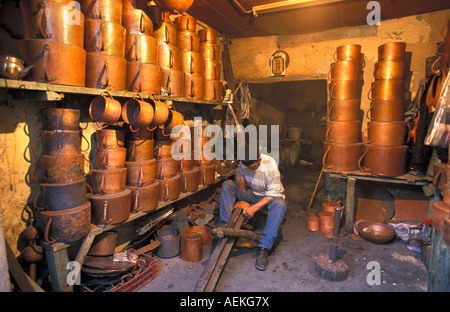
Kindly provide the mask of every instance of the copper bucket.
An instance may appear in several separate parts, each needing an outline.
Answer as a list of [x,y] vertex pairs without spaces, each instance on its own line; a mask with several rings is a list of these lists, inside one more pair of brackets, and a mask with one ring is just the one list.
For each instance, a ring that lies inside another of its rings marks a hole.
[[173,109],[169,109],[169,115],[166,121],[162,127],[164,129],[165,135],[169,135],[174,127],[178,125],[183,125],[184,123],[184,118],[182,114],[178,112]]
[[[80,119],[80,109],[58,108],[46,108],[41,110],[40,111],[42,122],[42,129],[45,130],[80,130],[80,125],[79,127]],[[35,126],[36,130],[38,128]]]
[[150,36],[153,36],[153,24],[151,20],[142,10],[138,9],[124,9],[122,13],[122,24],[126,29],[128,34],[142,34]]
[[352,121],[327,121],[326,128],[327,128],[326,135],[326,141],[329,143],[354,143],[358,142],[361,135],[360,127],[361,127],[361,120],[354,120]]
[[83,48],[54,41],[50,41],[42,39],[18,40],[19,49],[21,57],[27,65],[35,65],[27,77],[29,80],[41,83],[49,83],[85,87],[86,57],[86,52]]
[[150,131],[151,130],[154,130],[156,126],[157,127],[161,126],[162,125],[166,122],[169,117],[170,114],[168,105],[164,102],[162,102],[158,100],[149,99],[149,102],[152,106],[154,111],[154,115],[153,119],[148,127]]
[[[57,42],[61,44],[66,44],[71,46],[75,46],[79,48],[83,48],[84,21],[84,14],[77,10],[76,6],[70,6],[66,3],[54,1],[28,0],[24,0],[19,3],[22,19],[22,23],[24,34],[24,39],[44,39],[47,41]],[[77,18],[73,19],[75,15]]]
[[184,84],[183,96],[186,98],[203,99],[204,97],[204,90],[205,80],[203,76],[201,75],[185,75]]
[[[80,153],[79,154],[63,156],[59,155],[55,156],[47,155],[41,155],[38,162],[41,170],[42,182],[47,183],[67,183],[79,181],[85,178],[85,156]],[[38,180],[34,174],[34,167],[33,167],[30,174],[34,180]]]
[[157,41],[158,46],[159,45],[172,45],[176,46],[178,45],[177,36],[177,27],[170,22],[168,20],[167,22],[163,22],[160,27],[154,30],[154,36]]
[[161,180],[159,180],[160,184],[160,187],[159,200],[164,201],[171,201],[176,199],[179,197],[182,190],[182,186],[181,183],[182,183],[180,174],[176,174],[175,176]]
[[207,28],[208,29],[203,29],[198,32],[200,39],[201,43],[211,43],[215,44],[217,43],[218,33],[217,31],[213,29]]
[[220,101],[222,100],[223,86],[222,82],[219,80],[210,80],[204,79],[205,84],[204,99],[209,100],[216,101]]
[[323,211],[319,213],[320,221],[320,229],[321,235],[327,238],[331,238],[333,234],[334,224],[334,213]]
[[[74,131],[68,130],[54,130],[52,131],[43,131],[40,133],[42,144],[42,153],[55,156],[60,155],[64,156],[67,155],[73,155],[81,153],[81,144],[82,132],[79,130]],[[31,148],[34,152],[34,143]]]
[[127,62],[126,79],[126,88],[128,91],[140,93],[160,94],[161,90],[162,76],[161,67],[157,65],[148,63],[136,62]]
[[201,43],[200,46],[200,53],[202,54],[204,62],[205,61],[214,61],[219,62],[221,58],[221,48],[218,44],[210,43]]
[[401,59],[402,60],[383,60],[375,63],[374,67],[374,71],[373,75],[376,80],[387,80],[404,79],[405,73],[405,60]]
[[143,186],[139,187],[133,186],[127,186],[126,188],[131,190],[131,212],[135,213],[138,212],[145,212],[153,210],[157,208],[160,191],[159,181],[155,181],[148,185]]
[[86,87],[93,88],[113,90],[126,90],[126,60],[122,57],[114,56],[96,52],[87,53],[86,62],[86,81],[85,83]]
[[215,164],[211,164],[213,165],[210,165],[198,167],[200,171],[200,185],[209,185],[214,183],[215,181]]
[[156,162],[155,158],[150,160],[126,162],[125,165],[127,169],[126,185],[133,187],[141,187],[153,184],[156,178]]
[[212,238],[211,228],[208,226],[191,226],[182,232],[184,235],[199,234],[202,236],[202,245],[212,245],[213,237]]
[[186,31],[178,31],[177,36],[177,41],[180,51],[185,52],[200,52],[200,38],[198,34],[194,32]]
[[144,63],[157,64],[157,43],[154,37],[142,34],[127,34],[125,44],[125,57],[127,61],[131,62],[135,61],[139,61]]
[[169,96],[182,97],[183,95],[183,91],[184,73],[178,70],[164,69],[162,69],[162,88],[165,88],[167,93]]
[[357,44],[346,44],[348,45],[344,45],[337,47],[333,55],[333,59],[336,61],[353,60],[358,60],[362,58],[361,50],[361,46]]
[[375,80],[372,84],[368,94],[368,99],[372,101],[385,100],[405,100],[406,96],[405,87],[405,80]]
[[330,169],[340,171],[356,171],[359,169],[358,165],[358,161],[361,157],[363,145],[362,143],[341,144],[329,143],[324,143],[324,149],[325,151],[322,162],[325,169]]
[[320,219],[319,217],[315,215],[311,215],[306,218],[306,228],[311,231],[319,231],[320,229]]
[[86,18],[96,19],[100,19],[121,25],[122,23],[122,1],[110,0],[82,0],[80,4],[81,4],[81,9]]
[[207,80],[216,80],[216,81],[220,80],[221,66],[219,62],[209,61],[203,61],[203,77]]
[[186,193],[187,192],[193,192],[197,190],[200,184],[200,172],[198,168],[195,168],[189,171],[185,171],[180,173],[182,177],[182,192]]
[[[147,127],[152,121],[154,116],[154,112],[153,108],[151,104],[143,100],[141,96],[138,95],[133,97],[133,99],[126,101],[122,109],[122,117],[125,123],[129,124],[133,128],[140,128]],[[137,99],[138,96],[141,99]]]
[[99,195],[112,194],[120,192],[124,190],[126,185],[127,173],[127,168],[120,168],[116,169],[93,169],[91,175],[91,183],[94,194]]
[[159,179],[165,179],[173,177],[177,175],[178,169],[178,163],[171,157],[166,158],[157,159],[156,162],[156,178]]
[[108,125],[113,124],[118,121],[121,115],[122,109],[120,102],[116,100],[111,96],[109,92],[106,92],[103,94],[95,97],[90,104],[89,111],[90,116],[93,120],[104,123]]
[[181,259],[188,262],[198,262],[202,260],[203,256],[202,235],[198,233],[189,233],[185,234],[184,231],[181,235]]
[[342,100],[355,99],[359,99],[361,95],[360,88],[361,84],[361,80],[336,80],[338,81],[333,81],[329,83],[330,98],[333,100]]
[[391,101],[372,101],[370,106],[366,113],[366,117],[370,120],[379,121],[403,121],[404,109],[404,100],[393,100]]
[[[83,180],[73,182],[65,183],[40,183],[40,193],[37,194],[34,200],[34,205],[36,209],[44,209],[50,211],[56,211],[65,210],[79,206],[83,204],[86,200],[86,179],[81,179]],[[38,208],[37,204],[37,200],[40,194],[41,194],[43,206]]]
[[180,54],[180,70],[185,73],[189,75],[202,75],[203,73],[203,60],[202,56],[199,52],[195,52],[189,51],[190,52],[181,51]]
[[165,69],[180,70],[180,52],[179,48],[175,45],[171,44],[159,44],[157,48],[157,63],[161,68]]
[[[404,145],[400,146],[385,146],[366,144],[364,147],[364,152],[360,158],[358,166],[363,172],[369,172],[374,175],[385,176],[391,176],[393,177],[405,174],[406,170],[405,166],[407,157],[408,146]],[[360,164],[363,162],[364,165]]]
[[378,60],[399,60],[404,59],[405,55],[405,53],[406,43],[402,42],[392,42],[390,43],[384,44],[379,46],[378,49]]
[[90,249],[89,248],[88,256],[99,256],[103,257],[112,256],[115,252],[117,242],[118,232],[114,230],[108,230],[110,231],[105,231],[99,234],[95,237]]
[[175,19],[175,23],[177,26],[178,31],[185,31],[196,32],[197,22],[197,21],[194,17],[188,16],[180,16]]
[[358,99],[353,99],[349,100],[329,100],[329,121],[354,121],[360,119],[360,107],[361,101]]
[[97,147],[104,148],[121,148],[125,147],[125,133],[123,130],[119,129],[99,129],[101,130],[96,130],[96,137]]
[[154,140],[127,140],[125,143],[127,151],[126,161],[142,161],[149,160],[153,159],[154,144]]
[[125,167],[126,153],[126,148],[95,148],[95,161],[97,169],[114,169],[121,168]]
[[85,19],[84,47],[87,52],[97,52],[123,58],[125,57],[125,40],[127,31],[122,25],[99,19]]
[[325,211],[330,212],[334,214],[336,208],[340,208],[340,207],[339,203],[335,202],[323,202],[322,205],[322,211]]
[[357,59],[358,60],[348,60],[331,63],[330,68],[328,74],[328,81],[345,80],[361,80],[363,74],[361,61]]
[[91,222],[96,225],[101,226],[105,226],[111,224],[117,224],[125,221],[129,218],[130,214],[131,204],[131,190],[126,188],[121,192],[112,194],[104,195],[94,195],[89,198],[92,208],[92,218]]
[[[368,144],[390,146],[396,146],[405,144],[406,126],[406,122],[402,121],[369,121],[367,127],[363,133],[363,142]],[[364,133],[368,132],[367,133],[367,139],[364,138]]]

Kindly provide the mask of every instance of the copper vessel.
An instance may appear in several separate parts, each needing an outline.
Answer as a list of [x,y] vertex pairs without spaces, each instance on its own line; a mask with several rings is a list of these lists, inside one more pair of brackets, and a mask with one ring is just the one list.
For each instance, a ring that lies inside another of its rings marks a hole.
[[157,51],[157,63],[161,68],[165,69],[180,70],[180,52],[179,48],[175,45],[171,44],[158,44]]
[[155,159],[158,159],[170,157],[172,156],[171,148],[172,149],[173,142],[170,138],[166,140],[162,140],[155,141],[154,155],[153,155]]
[[183,172],[192,171],[194,168],[194,161],[191,157],[191,159],[181,159],[179,162],[179,166],[178,170],[179,172]]
[[333,56],[333,59],[336,61],[353,60],[357,60],[361,59],[362,56],[361,51],[361,46],[357,44],[348,44],[337,47]]
[[185,52],[200,52],[200,38],[198,34],[194,32],[186,31],[178,31],[177,34],[177,44],[180,50],[180,51]]
[[325,151],[322,162],[325,169],[328,169],[340,171],[355,171],[359,169],[358,164],[358,160],[360,159],[362,152],[363,144],[358,142],[358,143],[341,144],[329,143],[324,143],[324,151]]
[[405,100],[406,97],[405,82],[404,80],[375,80],[372,84],[368,94],[368,99],[372,101],[387,100]]
[[[81,153],[81,142],[82,134],[80,130],[73,131],[69,130],[54,130],[52,131],[43,131],[40,133],[41,137],[42,147],[42,153],[55,156],[58,155],[73,155]],[[32,149],[34,152],[34,143]]]
[[159,199],[160,191],[160,181],[155,181],[151,184],[140,187],[132,186],[127,186],[126,188],[131,190],[131,213],[140,212],[144,212],[153,210],[157,208]]
[[83,48],[58,42],[41,39],[24,39],[18,41],[19,49],[21,57],[29,66],[34,65],[27,78],[32,81],[43,83],[49,83],[85,87],[86,52]]
[[125,132],[125,137],[126,139],[137,140],[153,140],[154,135],[153,130],[150,130],[146,127],[139,128],[135,129],[132,129],[132,128],[129,124],[123,123],[123,128]]
[[182,192],[186,193],[187,192],[193,192],[197,190],[200,184],[200,170],[197,168],[193,168],[193,169],[189,171],[185,171],[180,173],[182,178]]
[[144,63],[157,64],[157,43],[154,37],[142,34],[127,34],[125,44],[125,57],[127,61],[131,62],[135,61],[139,61]]
[[203,76],[201,75],[185,75],[184,80],[184,85],[183,96],[186,98],[203,99],[204,97],[204,90],[205,80]]
[[169,114],[167,119],[163,126],[160,126],[164,129],[164,133],[167,135],[170,134],[173,128],[178,125],[183,125],[184,123],[184,118],[182,114],[178,112],[173,109],[169,109]]
[[352,121],[327,121],[327,125],[326,140],[329,143],[354,143],[358,142],[361,135],[361,120],[354,120]]
[[151,104],[143,100],[141,96],[138,95],[125,102],[122,111],[122,117],[124,122],[128,124],[134,128],[140,128],[147,127],[152,122],[154,114],[153,108]]
[[202,260],[203,256],[202,235],[198,233],[185,233],[183,232],[181,236],[181,259],[188,262],[198,262]]
[[28,0],[22,0],[19,4],[22,19],[22,23],[24,35],[24,39],[45,39],[45,40],[78,47],[83,49],[84,22],[84,14],[77,10],[76,6],[70,6],[66,3],[62,3],[54,1]]
[[122,24],[126,29],[128,34],[142,34],[150,36],[153,36],[153,24],[150,18],[146,15],[144,11],[139,9],[123,9],[122,16]]
[[320,222],[320,229],[321,235],[327,238],[331,238],[333,233],[334,225],[334,213],[323,211],[322,210],[319,214]]
[[39,193],[35,196],[34,204],[35,208],[47,210],[52,211],[57,211],[64,210],[77,207],[83,204],[86,200],[86,179],[81,179],[83,180],[73,182],[65,183],[40,183],[40,192],[42,199],[43,206],[39,208],[36,204]]
[[121,168],[125,167],[126,155],[126,148],[95,148],[95,163],[97,169],[114,169]]
[[[405,143],[406,127],[406,122],[402,121],[369,121],[366,128],[363,133],[363,142],[368,144],[389,146],[393,146],[402,145]],[[364,137],[364,135],[367,131],[367,138]]]
[[328,81],[345,80],[361,80],[363,74],[361,61],[357,59],[358,60],[348,60],[331,63],[330,68],[328,74]]
[[209,185],[214,183],[215,181],[215,164],[211,164],[213,165],[202,166],[198,167],[200,172],[200,185]]
[[89,198],[91,203],[92,211],[91,222],[96,225],[101,226],[105,226],[111,224],[117,224],[127,220],[130,216],[131,202],[131,190],[126,188],[121,192],[112,194],[104,195],[94,195]]
[[450,207],[447,205],[442,201],[436,201],[433,203],[432,214],[432,221],[431,225],[437,230],[443,233],[442,234],[446,231],[445,226],[449,224],[448,223],[444,223],[446,218],[450,218]]
[[154,140],[126,140],[125,144],[127,151],[126,161],[142,161],[149,160],[153,159]]
[[182,97],[183,95],[183,91],[184,73],[178,70],[164,69],[162,69],[162,88],[165,88],[167,93],[169,96]]
[[209,28],[205,29],[203,29],[198,32],[200,39],[201,43],[211,43],[215,44],[217,43],[218,33],[216,30]]
[[122,1],[123,10],[130,9],[140,9],[144,10],[148,5],[148,1],[146,0],[122,0],[121,3]]
[[[42,182],[47,183],[69,183],[79,181],[85,178],[85,156],[80,153],[79,154],[63,156],[59,155],[55,156],[45,155],[41,155],[38,162],[40,166],[41,172],[41,176]],[[34,174],[34,166],[30,174],[34,180],[38,180]]]
[[338,81],[333,81],[329,83],[329,94],[331,99],[337,100],[359,99],[361,95],[361,89],[360,91],[361,84],[361,80],[336,80]]
[[360,107],[361,101],[358,99],[352,99],[348,100],[329,100],[329,121],[352,121],[360,119]]
[[162,9],[163,11],[167,11],[173,14],[181,14],[185,12],[192,4],[194,0],[155,0],[156,5]]
[[175,26],[171,23],[169,23],[163,22],[159,28],[155,30],[154,31],[154,36],[156,40],[158,45],[169,45],[178,46],[178,42],[177,31],[176,26]]
[[404,59],[405,55],[405,53],[406,43],[402,42],[392,42],[390,43],[384,44],[379,46],[378,49],[378,60],[399,60]]
[[122,23],[122,1],[112,0],[81,0],[81,10],[85,16],[85,18],[100,19],[121,25]]
[[44,238],[47,243],[52,244],[57,242],[62,243],[67,243],[77,241],[82,239],[88,235],[91,229],[91,203],[88,201],[79,206],[70,209],[58,211],[41,211],[40,214],[45,227],[44,234]]
[[161,180],[159,180],[160,185],[159,196],[159,200],[162,201],[169,201],[177,199],[180,195],[181,191],[182,191],[181,176],[180,174],[176,174],[175,176]]
[[165,179],[173,177],[177,175],[178,169],[178,163],[171,157],[167,157],[165,158],[161,158],[156,160],[156,178],[159,179]]
[[90,104],[89,111],[90,116],[93,120],[104,123],[108,125],[113,124],[118,121],[121,115],[122,109],[121,103],[112,97],[109,92],[106,92],[101,95],[95,97]]
[[161,67],[157,65],[148,63],[136,62],[127,62],[127,68],[126,72],[127,76],[126,83],[126,88],[128,91],[141,93],[160,94],[161,90],[161,80],[162,76]]
[[105,129],[96,130],[96,139],[97,147],[104,148],[121,148],[125,147],[125,132],[119,128],[120,129],[109,128]]
[[200,48],[200,53],[202,54],[204,62],[205,61],[214,61],[219,62],[221,58],[221,48],[218,44],[210,43],[204,42],[206,43],[201,43]]
[[93,88],[113,90],[126,90],[126,60],[122,57],[114,56],[96,52],[87,53],[86,64],[86,81],[85,83],[86,87]]
[[378,61],[374,66],[374,71],[373,75],[376,80],[387,80],[404,79],[405,73],[405,60],[401,59],[399,60],[386,60]]
[[88,256],[99,256],[104,257],[111,256],[115,253],[116,243],[117,245],[118,232],[114,230],[110,230],[102,232],[96,235],[93,241],[90,250],[89,248]]
[[208,100],[217,101],[221,101],[222,99],[223,87],[223,83],[219,80],[210,80],[206,79],[204,80],[205,86],[204,95],[204,99]]
[[368,144],[364,144],[364,151],[359,160],[359,167],[361,171],[369,172],[374,175],[385,176],[399,176],[405,174],[406,170],[405,166],[407,157],[408,146],[404,145],[398,146],[384,146]]
[[189,75],[202,75],[203,73],[203,59],[202,55],[198,52],[194,52],[190,51],[190,52],[181,51],[180,54],[180,70],[185,73]]
[[149,126],[147,127],[151,130],[154,130],[154,128],[162,125],[166,122],[169,117],[169,113],[170,114],[168,105],[164,102],[158,100],[148,99],[149,103],[152,105],[154,113],[153,118]]
[[97,52],[119,57],[124,58],[125,56],[125,40],[127,31],[122,25],[98,19],[85,19],[84,47],[87,52]]
[[[42,122],[42,130],[70,130],[74,131],[76,130],[80,130],[79,122],[80,123],[80,109],[60,108],[45,108],[40,111]],[[38,128],[35,126],[37,130]]]
[[114,194],[123,191],[125,188],[127,176],[127,168],[119,168],[117,169],[93,169],[91,175],[91,184],[94,194],[97,195]]
[[379,121],[402,121],[404,113],[404,100],[393,100],[391,101],[372,101],[370,106],[366,113],[366,117],[370,120]]
[[149,185],[154,183],[156,178],[156,162],[155,158],[150,160],[126,162],[125,163],[127,170],[126,185],[133,187],[140,187]]
[[203,61],[203,77],[207,80],[216,80],[216,81],[220,80],[221,69],[221,65],[219,62],[209,61]]
[[319,217],[315,215],[311,215],[306,218],[306,228],[311,231],[319,231],[320,229],[320,219]]
[[196,32],[197,25],[197,21],[194,17],[188,16],[179,16],[175,19],[175,23],[177,27],[178,31],[183,31]]

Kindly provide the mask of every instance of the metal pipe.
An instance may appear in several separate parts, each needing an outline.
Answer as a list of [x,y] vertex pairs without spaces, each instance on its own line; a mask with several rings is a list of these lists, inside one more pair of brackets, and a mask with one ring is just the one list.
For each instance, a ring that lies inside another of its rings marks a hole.
[[335,217],[334,222],[333,235],[330,244],[329,262],[332,263],[336,262],[337,258],[338,244],[338,238],[340,227],[340,222],[343,209],[344,208],[340,206],[336,206],[338,207],[335,207]]

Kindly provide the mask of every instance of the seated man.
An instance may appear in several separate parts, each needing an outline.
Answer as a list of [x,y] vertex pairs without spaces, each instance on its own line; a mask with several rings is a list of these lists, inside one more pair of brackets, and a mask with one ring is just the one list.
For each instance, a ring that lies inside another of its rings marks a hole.
[[277,163],[273,157],[261,153],[256,160],[241,160],[235,176],[235,181],[231,180],[224,181],[222,185],[220,203],[220,220],[225,222],[229,221],[236,200],[249,202],[250,206],[244,209],[243,214],[248,219],[253,217],[255,212],[263,208],[267,208],[267,220],[263,232],[263,239],[259,242],[258,247],[255,266],[260,270],[265,270],[268,265],[268,254],[276,238],[286,211],[286,205],[283,186],[280,179],[280,174]]

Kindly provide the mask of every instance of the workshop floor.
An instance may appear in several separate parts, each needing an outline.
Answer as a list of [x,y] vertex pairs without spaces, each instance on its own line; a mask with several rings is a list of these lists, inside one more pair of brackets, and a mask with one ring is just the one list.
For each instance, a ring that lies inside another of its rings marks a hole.
[[[357,240],[348,235],[339,238],[339,246],[338,257],[342,259],[349,268],[349,276],[345,281],[335,282],[322,279],[315,273],[315,257],[329,253],[329,239],[324,238],[319,232],[312,232],[306,229],[307,207],[321,169],[320,164],[299,165],[289,170],[283,181],[288,202],[288,208],[282,228],[282,240],[270,256],[270,263],[267,271],[258,271],[255,266],[256,249],[240,246],[233,249],[215,289],[216,292],[423,292],[427,291],[428,272],[419,254],[407,248],[401,240],[379,245],[362,240]],[[202,262],[192,263],[183,261],[180,256],[169,259],[158,259],[158,276],[138,291],[140,292],[192,292],[196,285],[208,261],[210,250],[206,250]],[[367,279],[372,270],[366,266],[372,261],[378,262],[381,270],[381,285],[369,285]],[[313,209],[316,213],[320,211],[324,192],[322,187],[317,195]]]

